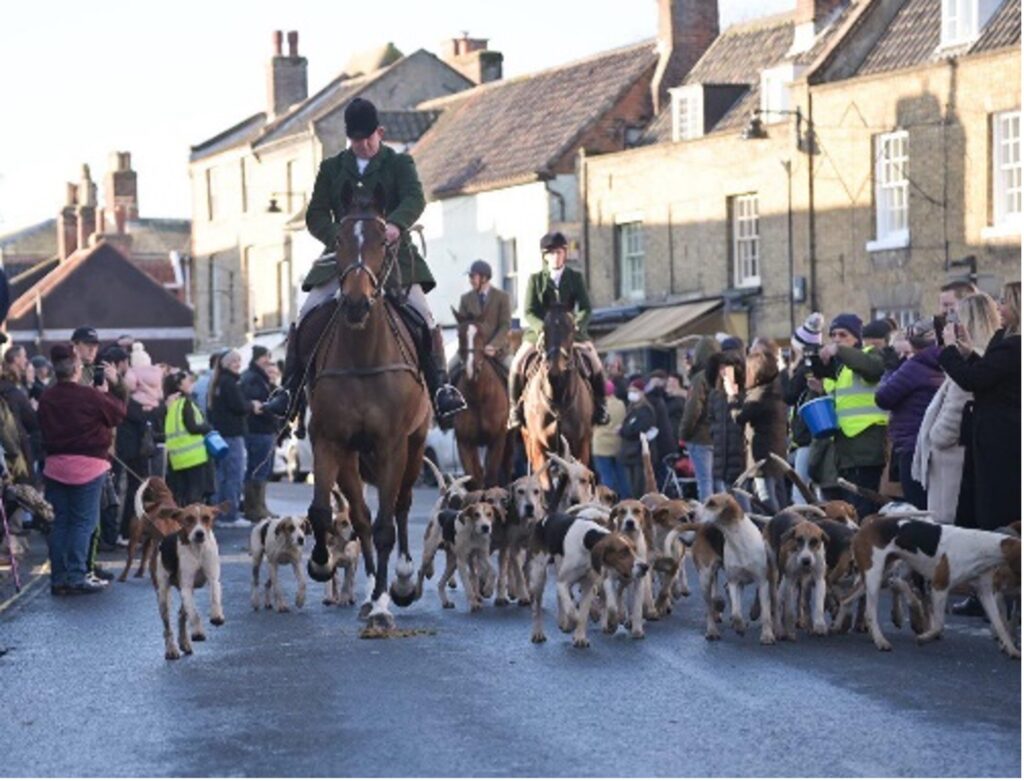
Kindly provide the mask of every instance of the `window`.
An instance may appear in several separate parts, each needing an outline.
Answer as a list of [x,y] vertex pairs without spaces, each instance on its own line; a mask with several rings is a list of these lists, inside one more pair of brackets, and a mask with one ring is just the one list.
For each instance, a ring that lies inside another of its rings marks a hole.
[[759,225],[758,198],[757,193],[733,196],[732,222],[733,244],[733,282],[736,287],[755,287],[760,285],[759,250]]
[[959,45],[974,41],[1003,0],[942,0],[942,19],[940,48]]
[[790,84],[800,76],[805,68],[790,63],[761,71],[760,92],[760,108],[762,112],[761,118],[765,123],[782,122],[787,120],[787,113],[790,109]]
[[998,113],[993,116],[992,137],[993,224],[1004,225],[1021,219],[1022,209],[1022,172],[1020,150],[1020,111]]
[[240,160],[240,202],[242,214],[248,212],[248,204],[247,181],[246,161],[244,158]]
[[207,215],[208,221],[213,221],[217,216],[216,200],[218,184],[216,168],[207,168],[205,173],[207,204]]
[[209,334],[211,339],[218,339],[221,335],[221,309],[219,305],[219,297],[221,293],[218,289],[218,276],[215,256],[210,256],[208,260],[208,318]]
[[672,90],[673,141],[697,138],[703,136],[703,93],[700,85]]
[[619,242],[620,274],[620,295],[625,298],[636,299],[643,299],[645,294],[644,256],[642,222],[636,221],[618,224]]
[[510,308],[513,313],[518,309],[518,267],[516,238],[499,239],[498,244],[501,280],[501,287],[508,294],[510,301]]
[[892,317],[897,323],[900,329],[907,329],[921,317],[917,309],[913,307],[896,307],[894,308],[872,308],[872,320],[878,320]]
[[909,242],[908,215],[908,134],[906,130],[876,136],[875,164],[876,240],[868,249],[880,249],[904,246]]

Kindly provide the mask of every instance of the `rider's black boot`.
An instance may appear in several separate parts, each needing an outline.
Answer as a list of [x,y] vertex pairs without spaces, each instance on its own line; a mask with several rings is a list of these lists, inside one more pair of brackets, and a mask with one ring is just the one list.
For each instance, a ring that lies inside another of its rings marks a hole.
[[322,334],[330,322],[335,311],[336,304],[333,300],[320,305],[309,312],[297,323],[290,327],[286,350],[284,373],[281,387],[273,393],[264,406],[264,410],[270,414],[290,420],[296,413],[304,383],[309,384],[312,380],[311,372],[306,371],[307,363],[319,343]]
[[467,405],[461,393],[449,383],[447,372],[447,363],[444,351],[443,336],[439,328],[435,328],[425,340],[426,355],[421,355],[421,363],[424,368],[424,376],[434,407],[435,417],[440,421],[466,409]]
[[592,419],[593,425],[607,425],[610,421],[610,417],[607,411],[606,401],[605,382],[603,372],[596,372],[592,377],[591,381],[594,404]]
[[510,375],[509,398],[509,415],[507,423],[507,430],[512,431],[517,430],[523,425],[522,414],[522,404],[521,399],[523,388],[523,379],[520,372],[515,372]]

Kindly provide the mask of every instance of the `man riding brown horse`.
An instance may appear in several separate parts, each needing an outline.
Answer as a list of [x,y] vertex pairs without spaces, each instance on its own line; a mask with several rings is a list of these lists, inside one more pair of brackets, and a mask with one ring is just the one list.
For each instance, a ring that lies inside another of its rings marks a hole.
[[357,97],[347,105],[344,115],[349,148],[321,163],[306,215],[308,230],[325,245],[325,255],[316,261],[302,286],[309,294],[289,335],[282,389],[263,406],[266,411],[282,416],[294,414],[302,384],[313,379],[306,376],[310,357],[337,305],[339,282],[334,251],[343,212],[341,193],[346,183],[357,191],[371,192],[379,185],[385,193],[386,230],[384,240],[389,247],[397,246],[397,270],[387,292],[414,336],[418,362],[439,419],[465,409],[465,403],[458,391],[448,383],[442,337],[424,295],[436,286],[431,272],[411,241],[408,233],[425,208],[425,200],[413,159],[382,144],[384,129],[379,124],[377,110],[371,102]]
[[556,304],[574,314],[576,336],[575,347],[590,365],[589,378],[594,402],[593,423],[600,425],[609,422],[606,409],[603,367],[595,349],[587,334],[587,325],[591,316],[590,300],[582,274],[566,265],[568,243],[561,232],[553,232],[545,235],[539,243],[544,262],[543,269],[529,277],[525,315],[529,327],[525,333],[523,343],[513,359],[509,379],[510,408],[508,426],[511,431],[523,425],[522,392],[526,382],[525,369],[528,359],[537,352],[536,344],[543,329],[545,317],[549,309]]
[[[478,259],[471,264],[468,274],[472,289],[462,295],[455,317],[458,322],[473,320],[482,332],[484,340],[484,356],[500,363],[507,374],[510,357],[508,353],[508,335],[511,324],[511,308],[508,293],[491,285],[492,268],[486,261]],[[463,367],[463,359],[457,353],[449,365],[449,374],[454,384]]]

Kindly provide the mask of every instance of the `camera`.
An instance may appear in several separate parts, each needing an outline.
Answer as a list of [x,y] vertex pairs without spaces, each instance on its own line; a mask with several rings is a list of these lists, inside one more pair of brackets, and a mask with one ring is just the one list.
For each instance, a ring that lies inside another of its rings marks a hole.
[[93,369],[93,375],[92,380],[94,386],[98,387],[103,385],[105,381],[105,371],[103,366],[95,366]]
[[808,344],[803,347],[803,364],[805,371],[810,372],[813,370],[815,359],[818,358],[820,351],[820,345],[812,344]]

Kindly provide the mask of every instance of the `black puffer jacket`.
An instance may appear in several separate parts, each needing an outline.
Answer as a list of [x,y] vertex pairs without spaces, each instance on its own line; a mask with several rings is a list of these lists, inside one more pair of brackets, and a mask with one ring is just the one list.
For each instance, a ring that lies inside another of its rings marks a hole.
[[238,374],[222,368],[217,382],[213,390],[209,412],[210,421],[223,437],[232,437],[243,436],[248,432],[247,417],[252,410],[252,403],[246,399],[241,389]]
[[[646,398],[628,406],[627,414],[619,431],[623,441],[620,457],[625,465],[638,465],[642,463],[642,452],[639,436],[658,424],[654,408]],[[656,441],[651,443],[652,462],[658,458]]]
[[[782,386],[775,357],[771,355],[758,354],[748,357],[748,366],[753,374],[750,378],[751,385],[742,396],[732,414],[739,425],[749,424],[752,432],[750,447],[753,461],[768,459],[772,453],[785,459],[787,452],[787,408],[783,397]],[[765,463],[765,474],[771,476],[781,476],[784,472],[773,459]]]
[[743,428],[734,420],[727,396],[717,383],[719,368],[725,365],[735,366],[735,378],[742,394],[744,382],[745,369],[743,356],[735,351],[725,351],[711,356],[708,361],[706,372],[706,378],[710,391],[708,397],[708,417],[713,449],[713,478],[730,484],[743,473],[746,467],[746,446]]
[[[271,394],[273,387],[267,374],[258,364],[252,361],[246,371],[241,374],[240,385],[243,394],[247,399],[262,402],[266,402]],[[277,434],[279,426],[279,419],[268,413],[250,413],[248,420],[248,434]]]

